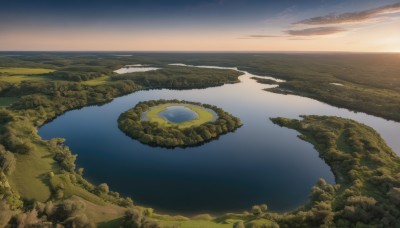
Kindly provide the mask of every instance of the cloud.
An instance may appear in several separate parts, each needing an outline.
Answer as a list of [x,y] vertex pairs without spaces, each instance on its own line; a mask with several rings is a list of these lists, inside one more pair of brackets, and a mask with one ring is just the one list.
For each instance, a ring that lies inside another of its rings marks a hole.
[[315,40],[312,38],[290,38],[287,40],[297,40],[295,41],[304,40]]
[[337,15],[333,14],[324,16],[316,17],[300,21],[293,23],[294,24],[318,25],[336,24],[351,23],[358,23],[370,20],[381,15],[396,13],[400,12],[400,3],[395,3],[397,4],[388,5],[371,9],[369,10],[353,12],[345,13]]
[[[351,12],[339,14],[334,14],[323,16],[316,17],[307,19],[292,23],[290,25],[297,25],[291,29],[284,31],[282,31],[283,35],[269,35],[257,34],[245,36],[237,39],[261,39],[265,38],[288,37],[288,40],[307,40],[316,38],[318,36],[323,36],[330,35],[352,30],[355,28],[343,25],[345,24],[367,22],[369,23],[374,22],[378,22],[384,20],[388,20],[388,18],[379,16],[392,14],[396,13],[400,13],[400,3],[395,4],[387,5],[370,9],[368,10]],[[334,25],[341,25],[337,26]]]
[[281,37],[283,36],[275,35],[249,35],[248,38],[272,38],[277,37]]
[[292,36],[314,36],[329,35],[338,33],[342,32],[347,31],[346,29],[337,27],[318,27],[316,28],[310,28],[298,30],[287,30],[286,33]]
[[[292,40],[304,40],[304,38],[299,38],[297,36],[308,36],[308,37],[312,36],[316,36],[329,35],[342,32],[347,31],[346,29],[338,27],[318,27],[316,28],[310,28],[298,30],[288,30],[283,32],[287,34],[288,35],[264,35],[258,34],[254,35],[250,35],[243,37],[237,38],[240,39],[254,39],[273,38],[288,37]],[[291,37],[297,37],[297,38],[290,38]]]
[[265,35],[257,34],[255,35],[250,35],[243,37],[237,38],[240,39],[257,39],[272,38],[286,37],[288,36],[276,35]]

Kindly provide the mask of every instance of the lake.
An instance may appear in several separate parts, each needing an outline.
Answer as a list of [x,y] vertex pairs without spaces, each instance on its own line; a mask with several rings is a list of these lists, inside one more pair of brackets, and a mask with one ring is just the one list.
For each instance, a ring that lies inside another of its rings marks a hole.
[[[310,190],[320,177],[334,184],[334,178],[328,166],[318,156],[312,145],[299,139],[296,131],[274,125],[268,118],[273,117],[282,117],[297,118],[303,114],[332,115],[350,118],[368,125],[376,129],[396,152],[400,152],[400,142],[396,136],[400,135],[400,127],[399,123],[368,115],[334,107],[315,100],[297,96],[270,93],[262,90],[273,86],[261,84],[249,78],[256,75],[246,73],[239,77],[240,83],[204,89],[182,90],[155,90],[141,91],[117,98],[105,105],[88,107],[67,112],[39,129],[39,134],[45,139],[63,137],[73,153],[78,154],[77,165],[85,169],[84,177],[96,184],[107,183],[113,191],[119,191],[122,195],[132,197],[135,203],[152,207],[159,211],[185,215],[206,212],[211,213],[238,212],[250,209],[252,205],[266,203],[271,210],[280,212],[291,210],[307,202]],[[169,149],[148,146],[130,138],[118,129],[117,120],[120,114],[140,102],[155,99],[179,99],[215,105],[241,119],[243,126],[235,132],[224,135],[218,139],[197,147]]]

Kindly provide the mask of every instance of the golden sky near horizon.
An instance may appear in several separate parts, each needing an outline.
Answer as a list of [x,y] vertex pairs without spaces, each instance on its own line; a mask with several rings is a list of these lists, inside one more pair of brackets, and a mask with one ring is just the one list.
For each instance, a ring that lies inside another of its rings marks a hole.
[[143,20],[135,19],[134,23],[120,22],[109,19],[85,22],[62,20],[58,18],[57,23],[52,23],[51,17],[41,18],[28,23],[19,21],[10,21],[10,26],[3,21],[0,25],[0,50],[7,51],[33,51],[37,50],[46,51],[190,51],[340,51],[363,52],[400,52],[400,3],[368,7],[354,7],[358,10],[330,13],[321,10],[310,17],[308,12],[297,13],[296,8],[288,8],[270,17],[262,17],[246,20],[227,21],[214,23],[210,20],[203,21],[199,19],[185,22],[179,17],[171,21],[163,20],[147,22]]

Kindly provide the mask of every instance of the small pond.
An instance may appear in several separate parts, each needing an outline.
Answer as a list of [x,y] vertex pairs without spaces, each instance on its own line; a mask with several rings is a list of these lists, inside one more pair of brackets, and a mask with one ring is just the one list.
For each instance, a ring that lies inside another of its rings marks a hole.
[[180,123],[198,118],[198,114],[190,109],[186,107],[182,106],[169,106],[171,107],[167,107],[166,110],[160,112],[159,114],[162,118],[163,117],[169,121],[175,123]]

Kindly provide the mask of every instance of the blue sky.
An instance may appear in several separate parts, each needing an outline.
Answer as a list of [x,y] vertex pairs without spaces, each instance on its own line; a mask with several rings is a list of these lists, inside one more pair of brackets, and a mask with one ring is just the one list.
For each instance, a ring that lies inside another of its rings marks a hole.
[[[327,44],[328,40],[342,43],[333,47],[339,51],[367,51],[369,41],[363,36],[362,45],[351,48],[351,43],[357,42],[355,31],[365,35],[380,32],[392,37],[392,40],[385,38],[382,44],[370,43],[371,51],[397,51],[395,45],[400,44],[395,36],[400,34],[394,30],[399,24],[400,1],[387,0],[316,0],[304,1],[283,0],[279,1],[257,0],[206,0],[202,1],[186,0],[130,0],[99,0],[95,1],[57,0],[37,0],[33,1],[23,0],[0,0],[0,50],[160,50],[200,50],[243,51],[247,50],[270,51],[298,51],[301,45],[307,51],[328,51],[332,49]],[[276,46],[268,46],[268,42],[276,42]],[[313,46],[307,40],[312,40],[317,44]],[[332,15],[340,19],[332,20]],[[349,39],[343,39],[345,34]]]

